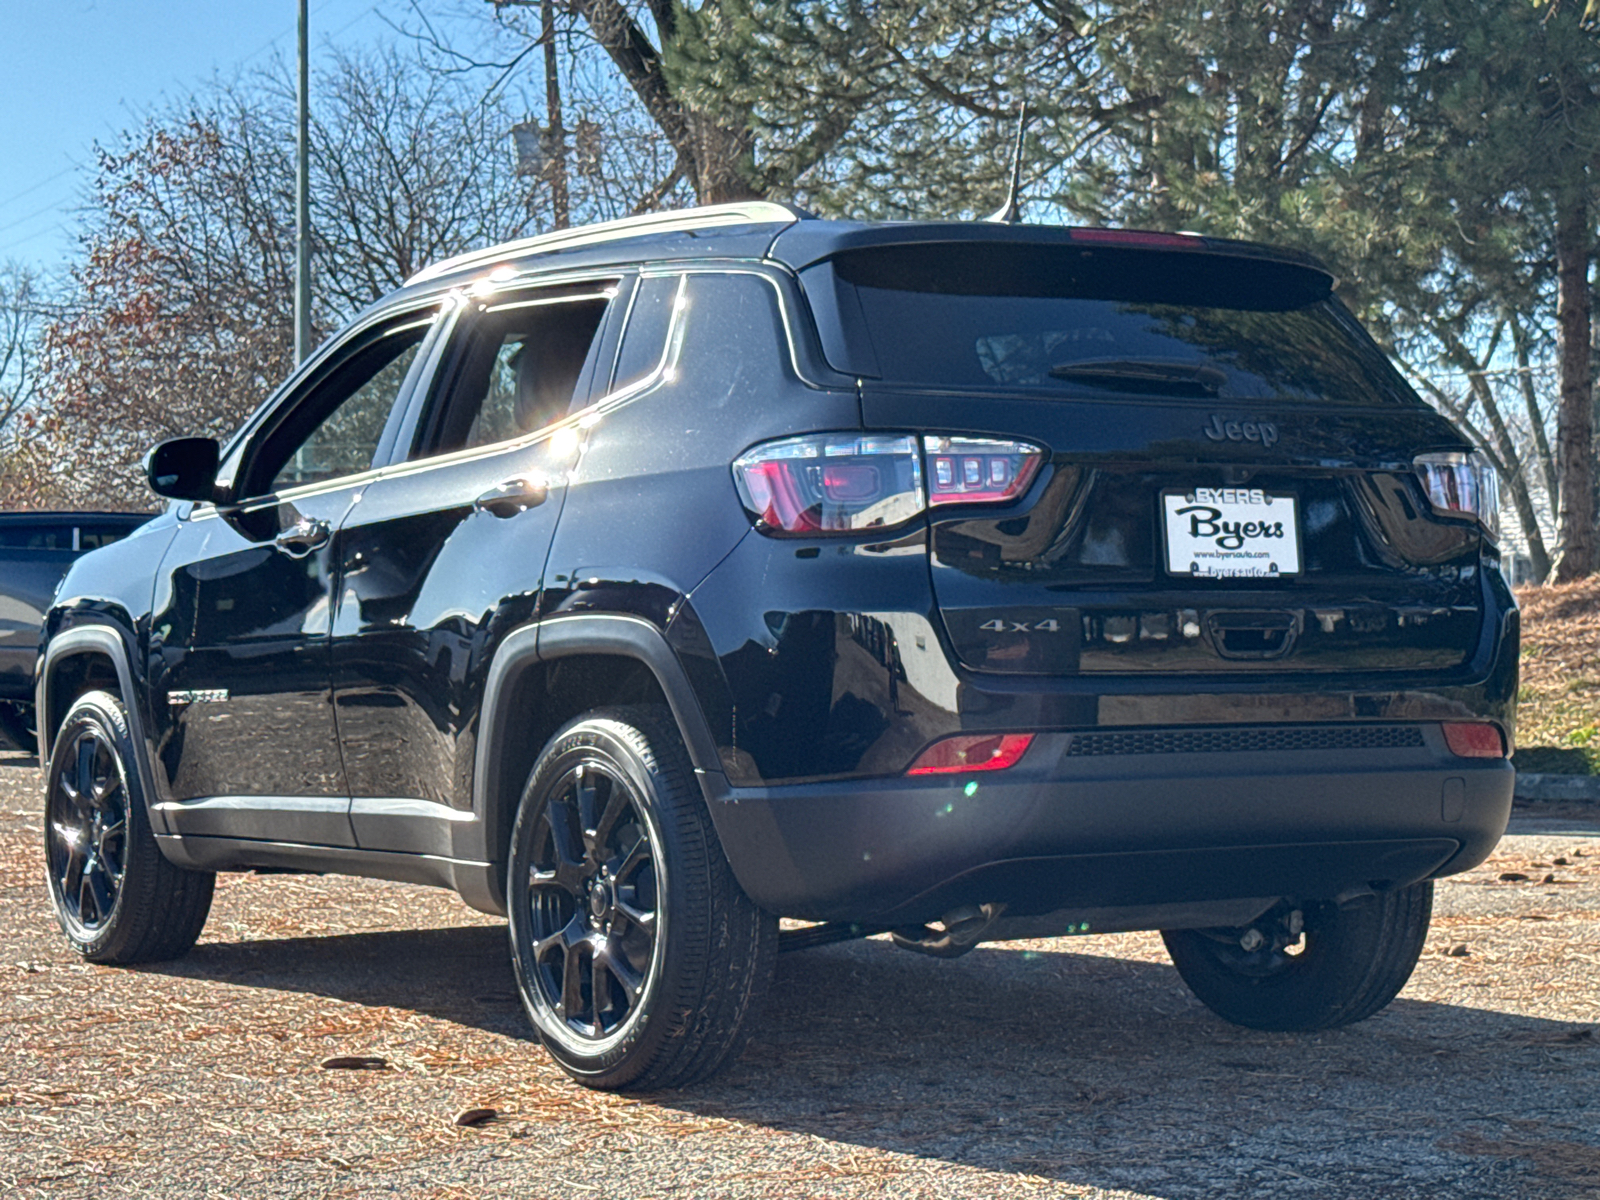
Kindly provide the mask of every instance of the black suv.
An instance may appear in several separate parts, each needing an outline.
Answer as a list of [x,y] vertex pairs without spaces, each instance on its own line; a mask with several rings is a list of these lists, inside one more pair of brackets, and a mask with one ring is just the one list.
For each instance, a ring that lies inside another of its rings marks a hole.
[[49,890],[68,939],[91,961],[129,962],[181,955],[200,933],[218,869],[332,872],[442,885],[509,922],[512,957],[529,1017],[561,1066],[592,1087],[660,1088],[699,1080],[734,1057],[777,950],[886,931],[910,949],[950,956],[995,939],[1160,929],[1183,979],[1219,1015],[1252,1028],[1313,1031],[1365,1018],[1387,1004],[1412,972],[1429,922],[1432,880],[1482,862],[1508,820],[1518,617],[1494,557],[1495,480],[1458,432],[1420,401],[1336,298],[1327,269],[1298,253],[1189,235],[1011,225],[829,222],[774,204],[745,204],[637,219],[505,245],[427,269],[319,349],[230,442],[167,441],[145,463],[167,514],[74,567],[48,617],[36,691],[47,770]]

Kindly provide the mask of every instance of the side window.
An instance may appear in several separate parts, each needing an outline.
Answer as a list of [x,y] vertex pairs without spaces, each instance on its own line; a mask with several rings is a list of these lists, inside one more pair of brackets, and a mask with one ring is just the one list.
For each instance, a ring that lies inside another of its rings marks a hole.
[[489,307],[463,319],[447,380],[419,439],[413,459],[494,444],[525,436],[566,416],[609,302],[607,296],[585,295],[522,300]]
[[[298,439],[284,428],[274,432],[252,477],[256,481],[267,477],[267,470],[276,464],[262,492],[277,492],[364,471],[370,467],[386,423],[431,322],[423,322],[393,330],[357,352],[290,417],[288,425],[311,426]],[[283,432],[282,446],[271,446]],[[297,421],[302,409],[306,416]]]
[[682,283],[682,276],[645,278],[639,282],[629,314],[611,390],[618,390],[647,377],[659,367],[664,356],[674,308]]
[[104,526],[84,525],[79,527],[78,543],[77,548],[83,551],[101,548],[125,537],[135,529],[137,525],[129,524],[120,526]]
[[73,549],[73,525],[58,526],[31,524],[22,524],[0,529],[0,549],[51,550],[69,551]]
[[753,274],[690,274],[681,301],[680,323],[673,336],[682,343],[671,351],[679,379],[693,382],[702,405],[707,409],[750,402],[753,397],[767,397],[794,377],[784,320],[772,284]]

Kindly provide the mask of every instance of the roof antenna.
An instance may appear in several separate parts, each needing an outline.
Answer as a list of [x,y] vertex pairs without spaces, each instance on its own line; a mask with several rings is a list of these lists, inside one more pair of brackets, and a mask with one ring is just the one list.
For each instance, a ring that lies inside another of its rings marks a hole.
[[1024,99],[1019,110],[1008,195],[1005,204],[986,219],[990,223],[1019,224],[1022,214],[1020,192],[1024,136],[1029,119],[1029,107]]

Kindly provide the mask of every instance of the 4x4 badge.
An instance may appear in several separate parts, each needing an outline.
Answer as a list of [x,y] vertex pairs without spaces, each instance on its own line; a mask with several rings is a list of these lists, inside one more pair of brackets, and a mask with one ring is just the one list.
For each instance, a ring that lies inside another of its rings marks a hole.
[[217,703],[229,700],[231,692],[227,689],[187,689],[183,690],[170,691],[167,696],[169,706],[203,703]]
[[1210,423],[1203,428],[1204,435],[1214,441],[1246,441],[1259,442],[1265,447],[1270,447],[1280,438],[1275,423],[1264,421],[1225,421],[1220,414],[1213,413],[1210,417]]

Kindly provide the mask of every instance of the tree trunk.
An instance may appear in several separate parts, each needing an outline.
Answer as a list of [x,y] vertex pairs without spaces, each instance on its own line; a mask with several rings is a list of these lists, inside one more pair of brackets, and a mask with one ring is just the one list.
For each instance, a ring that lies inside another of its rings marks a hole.
[[1558,204],[1555,244],[1559,286],[1558,313],[1561,380],[1556,453],[1560,478],[1559,533],[1562,549],[1555,563],[1552,582],[1567,583],[1591,574],[1600,566],[1600,533],[1596,527],[1595,493],[1594,414],[1590,367],[1591,312],[1588,273],[1591,243],[1587,199],[1581,189],[1576,189]]

